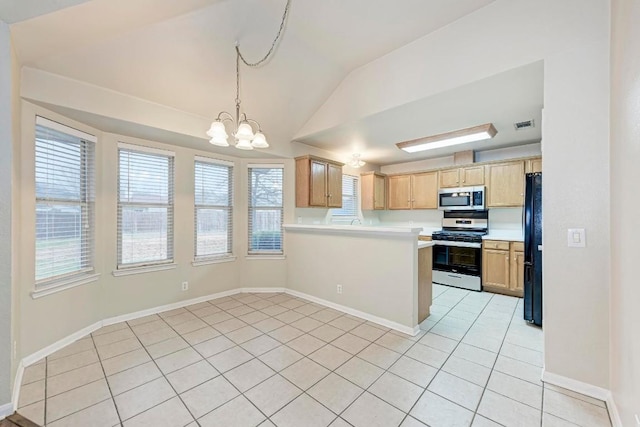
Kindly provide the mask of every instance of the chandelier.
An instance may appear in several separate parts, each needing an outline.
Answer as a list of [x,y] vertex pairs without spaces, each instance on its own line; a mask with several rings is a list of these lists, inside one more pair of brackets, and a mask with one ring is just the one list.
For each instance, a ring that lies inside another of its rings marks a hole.
[[[235,46],[236,54],[236,84],[235,117],[231,114],[225,111],[220,112],[212,123],[209,129],[206,133],[210,138],[209,142],[214,145],[219,146],[226,147],[230,146],[226,129],[225,122],[231,122],[234,130],[232,134],[235,140],[235,147],[242,150],[251,150],[255,148],[268,148],[269,145],[259,123],[255,120],[248,118],[246,113],[240,111],[241,100],[240,99],[240,59],[246,65],[250,67],[257,67],[264,63],[272,54],[283,31],[286,21],[291,0],[287,0],[279,30],[269,50],[262,59],[254,63],[250,63],[245,59],[240,51],[238,41]],[[252,125],[256,127],[255,134]]]

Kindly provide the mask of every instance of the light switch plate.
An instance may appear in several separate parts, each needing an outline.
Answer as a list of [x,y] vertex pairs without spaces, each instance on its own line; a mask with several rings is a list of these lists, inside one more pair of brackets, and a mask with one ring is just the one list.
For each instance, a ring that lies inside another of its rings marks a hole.
[[568,229],[567,237],[568,247],[586,247],[585,236],[585,229],[580,229],[576,228],[574,229]]

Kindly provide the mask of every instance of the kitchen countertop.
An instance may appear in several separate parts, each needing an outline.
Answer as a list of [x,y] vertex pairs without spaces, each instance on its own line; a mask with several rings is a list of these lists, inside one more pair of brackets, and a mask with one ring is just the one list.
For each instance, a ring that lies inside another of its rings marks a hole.
[[496,240],[511,241],[524,242],[524,237],[522,230],[489,230],[488,234],[483,236],[483,240]]
[[324,224],[284,224],[283,228],[288,231],[300,231],[320,233],[341,234],[372,234],[394,236],[398,237],[409,236],[415,238],[422,229],[422,227],[382,226],[370,225],[346,225]]
[[427,248],[425,247],[430,247],[434,246],[434,242],[430,241],[418,241],[418,249]]

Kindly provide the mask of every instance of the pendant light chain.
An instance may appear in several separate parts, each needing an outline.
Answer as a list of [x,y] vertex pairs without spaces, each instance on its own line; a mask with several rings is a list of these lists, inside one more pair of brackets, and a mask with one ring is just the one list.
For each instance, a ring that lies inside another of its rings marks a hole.
[[236,45],[237,54],[244,64],[250,67],[258,67],[268,59],[274,50],[281,35],[284,28],[290,5],[291,0],[287,0],[280,26],[277,34],[269,50],[263,58],[255,63],[251,63],[246,60],[242,54],[239,49],[239,45]]

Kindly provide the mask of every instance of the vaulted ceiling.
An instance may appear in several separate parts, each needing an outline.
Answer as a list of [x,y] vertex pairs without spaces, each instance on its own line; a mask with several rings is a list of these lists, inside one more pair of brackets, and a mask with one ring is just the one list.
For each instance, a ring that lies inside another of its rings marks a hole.
[[[13,42],[22,65],[155,103],[209,120],[222,110],[234,109],[235,89],[235,57],[234,44],[237,40],[245,56],[252,61],[264,55],[277,31],[286,0],[60,0],[48,2],[33,0],[1,0],[0,19],[10,23]],[[386,118],[372,118],[316,133],[300,135],[300,131],[346,76],[354,70],[489,4],[494,0],[404,0],[392,1],[350,0],[292,0],[286,29],[272,59],[260,68],[241,67],[241,95],[243,111],[261,123],[273,146],[290,144],[293,139],[332,151],[345,151],[356,134],[363,151],[391,147],[368,159],[381,164],[404,160],[396,154],[394,135],[399,124],[393,117],[410,117],[439,110],[435,102],[452,103],[446,99],[419,102],[404,111],[391,111]],[[541,102],[541,68],[527,71],[452,94],[469,103],[477,103],[479,99],[468,94],[516,85],[514,78],[530,89],[511,94],[509,108],[520,95],[539,110]],[[94,117],[94,123],[113,131],[127,132],[127,124],[105,117]],[[460,115],[466,114],[464,106],[458,105]],[[528,119],[529,112],[523,110],[521,119]],[[379,128],[381,123],[387,123],[386,131]],[[202,128],[203,147],[207,145]],[[474,104],[471,111],[481,107]],[[235,149],[233,155],[243,154]],[[453,119],[449,126],[457,126]]]

